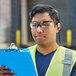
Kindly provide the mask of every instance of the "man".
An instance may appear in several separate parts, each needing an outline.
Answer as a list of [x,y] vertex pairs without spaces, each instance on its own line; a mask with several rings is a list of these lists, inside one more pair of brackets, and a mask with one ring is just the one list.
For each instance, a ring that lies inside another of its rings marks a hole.
[[[36,71],[38,76],[68,76],[66,75],[70,76],[76,76],[76,63],[75,65],[76,55],[75,57],[76,52],[74,50],[74,52],[72,51],[70,52],[73,52],[72,56],[73,57],[71,62],[69,58],[69,61],[65,60],[65,59],[69,57],[65,56],[65,54],[68,55],[64,52],[66,52],[66,48],[63,47],[58,45],[56,42],[56,35],[59,31],[61,26],[60,21],[59,15],[58,11],[49,5],[37,4],[39,5],[37,5],[33,7],[31,12],[30,15],[30,16],[32,20],[30,24],[32,34],[33,38],[35,41],[37,45],[30,47],[29,48],[29,49],[31,53],[32,58],[35,66]],[[73,65],[68,69],[69,68],[65,68],[68,67],[64,64],[71,65],[69,64]],[[66,69],[71,70],[66,72],[68,73],[65,74],[66,70]],[[1,69],[2,68],[6,69],[7,67],[5,66],[4,68],[2,65]],[[0,75],[4,76],[3,73],[5,73],[1,71],[2,74]],[[69,49],[67,50],[71,51]],[[65,65],[66,67],[64,68]],[[70,55],[69,56],[70,58]]]

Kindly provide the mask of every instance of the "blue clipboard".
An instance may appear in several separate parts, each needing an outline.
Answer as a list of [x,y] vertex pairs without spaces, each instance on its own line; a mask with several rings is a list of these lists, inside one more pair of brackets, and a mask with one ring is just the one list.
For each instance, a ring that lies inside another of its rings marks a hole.
[[[25,52],[15,52],[17,51],[13,52],[5,52],[2,50],[4,49],[0,49],[0,51],[3,51],[3,52],[0,52],[0,65],[8,66],[9,69],[13,70],[16,75],[17,76],[37,76],[34,65],[32,59],[30,52],[31,51],[25,50]],[[10,50],[12,50],[11,48]]]

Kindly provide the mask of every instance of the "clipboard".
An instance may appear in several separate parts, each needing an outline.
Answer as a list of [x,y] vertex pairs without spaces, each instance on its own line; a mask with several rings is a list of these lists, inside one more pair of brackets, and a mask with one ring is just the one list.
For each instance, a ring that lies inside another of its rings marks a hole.
[[[15,52],[17,51],[13,52],[4,52],[3,48],[2,50],[1,48],[0,51],[3,51],[1,52],[0,53],[0,65],[8,66],[9,69],[13,70],[16,75],[17,76],[37,76],[34,65],[32,59],[30,52],[30,50],[29,52],[26,48],[24,52]],[[10,49],[11,51],[13,50],[11,49]]]

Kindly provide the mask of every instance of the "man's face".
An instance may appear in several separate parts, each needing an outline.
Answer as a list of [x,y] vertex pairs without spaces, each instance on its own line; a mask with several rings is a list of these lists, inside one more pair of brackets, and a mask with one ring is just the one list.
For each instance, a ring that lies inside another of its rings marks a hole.
[[[45,28],[38,26],[35,28],[31,28],[31,30],[33,38],[37,44],[43,45],[47,44],[47,45],[52,43],[55,42],[56,42],[56,34],[58,31],[57,26],[54,25],[56,25],[55,22],[50,22],[52,23],[48,23],[46,24],[50,24]],[[53,21],[53,19],[51,19],[51,18],[47,12],[43,12],[45,13],[40,13],[34,14],[36,15],[32,18],[32,22],[36,22],[34,23],[38,22],[49,21]],[[40,22],[40,24],[41,24],[41,23]],[[35,26],[35,25],[34,24],[34,26]]]

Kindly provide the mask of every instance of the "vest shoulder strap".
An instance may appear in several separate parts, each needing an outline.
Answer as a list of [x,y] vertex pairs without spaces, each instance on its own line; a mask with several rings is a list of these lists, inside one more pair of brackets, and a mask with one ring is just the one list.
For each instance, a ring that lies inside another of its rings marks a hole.
[[71,70],[71,66],[73,63],[72,58],[73,50],[66,48],[65,53],[64,60],[62,60],[63,65],[64,63],[63,70],[63,76],[70,76]]

